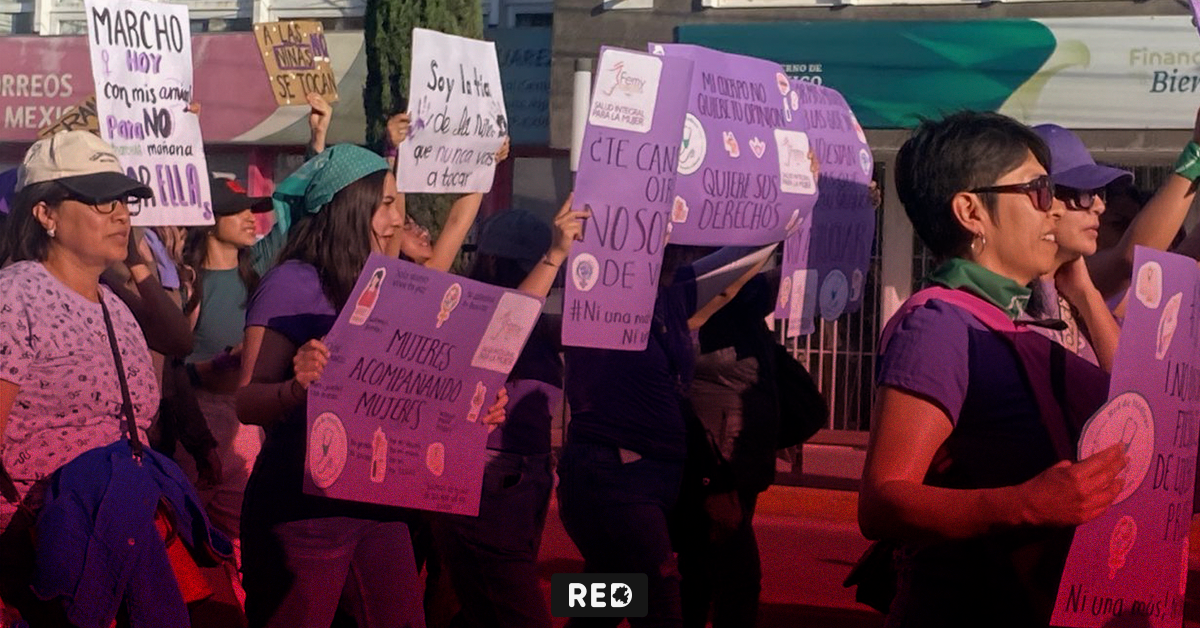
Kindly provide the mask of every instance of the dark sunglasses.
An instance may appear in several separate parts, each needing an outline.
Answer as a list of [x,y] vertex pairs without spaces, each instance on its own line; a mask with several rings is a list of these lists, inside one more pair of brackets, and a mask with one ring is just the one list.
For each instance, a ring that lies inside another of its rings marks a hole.
[[1106,192],[1105,188],[1086,190],[1057,186],[1055,196],[1064,202],[1068,210],[1084,211],[1089,210],[1093,207],[1097,198],[1102,201],[1106,201]]
[[973,193],[1019,193],[1028,195],[1037,210],[1047,212],[1051,210],[1055,193],[1055,186],[1048,175],[1043,175],[1025,183],[990,186],[968,190]]

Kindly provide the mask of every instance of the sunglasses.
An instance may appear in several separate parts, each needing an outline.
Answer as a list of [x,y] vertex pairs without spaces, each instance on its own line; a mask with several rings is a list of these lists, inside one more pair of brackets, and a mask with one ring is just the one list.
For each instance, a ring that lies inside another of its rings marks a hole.
[[1036,209],[1043,212],[1051,211],[1055,194],[1055,186],[1048,175],[1043,175],[1025,183],[990,186],[968,190],[973,193],[1019,193],[1028,195]]
[[1084,190],[1059,186],[1056,189],[1055,196],[1065,202],[1067,210],[1082,211],[1090,210],[1095,204],[1096,200],[1106,201],[1106,190],[1102,188],[1090,190]]

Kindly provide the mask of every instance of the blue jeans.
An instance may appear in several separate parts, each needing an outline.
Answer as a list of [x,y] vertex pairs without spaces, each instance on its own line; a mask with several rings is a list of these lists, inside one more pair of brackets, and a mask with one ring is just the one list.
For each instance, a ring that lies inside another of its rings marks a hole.
[[484,474],[478,517],[455,515],[434,515],[433,528],[439,551],[462,608],[451,625],[455,628],[550,628],[552,622],[539,579],[537,557],[545,522],[553,479],[550,454],[525,456],[491,450]]
[[307,628],[329,628],[339,605],[355,619],[359,628],[425,628],[421,582],[418,575],[407,524],[400,522],[385,522],[343,517],[327,517],[279,523],[262,532],[243,525],[243,584],[247,593],[246,610],[250,627]]
[[[678,498],[684,464],[643,458],[623,464],[616,447],[568,442],[562,452],[558,470],[559,478],[558,496],[561,519],[568,534],[583,556],[587,573],[645,573],[649,578],[649,612],[646,618],[629,618],[632,627],[681,627],[682,623],[679,570],[668,532],[667,513]],[[619,619],[576,619],[568,626],[617,626]]]

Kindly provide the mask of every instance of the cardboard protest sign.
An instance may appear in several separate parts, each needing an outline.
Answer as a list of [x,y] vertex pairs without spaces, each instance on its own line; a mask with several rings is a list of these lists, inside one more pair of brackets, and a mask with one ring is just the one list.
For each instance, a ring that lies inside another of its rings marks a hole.
[[[877,219],[869,192],[874,162],[864,133],[843,97],[832,89],[806,81],[792,81],[793,90],[799,95],[799,114],[807,121],[808,132],[816,158],[820,165],[818,179],[819,195],[806,233],[803,227],[785,241],[781,285],[776,310],[776,317],[789,319],[788,333],[807,334],[816,328],[811,317],[818,314],[825,320],[836,320],[842,313],[858,311],[862,304]],[[812,304],[805,314],[804,298]],[[802,301],[792,308],[792,298],[798,298]]]
[[254,24],[254,32],[271,85],[272,92],[279,106],[294,105],[305,105],[307,94],[317,93],[330,103],[338,101],[336,81],[330,63],[329,51],[321,23],[316,21],[287,21]]
[[468,515],[477,515],[486,455],[487,427],[478,420],[487,413],[521,352],[541,310],[542,300],[378,254],[371,254],[350,298],[325,340],[332,354],[321,378],[310,385],[308,401],[308,441],[304,492],[342,499]]
[[687,58],[694,62],[687,117],[684,126],[672,214],[674,243],[700,245],[760,245],[781,241],[807,219],[817,198],[816,167],[804,118],[798,115],[799,98],[780,66],[770,61],[726,53],[692,45],[651,43],[649,48],[654,54]]
[[509,130],[495,47],[493,43],[416,28],[412,32],[412,58],[409,102],[411,121],[409,135],[398,148],[396,176],[400,192],[456,193],[485,192],[491,190],[495,169],[495,156]]
[[582,241],[576,243],[568,261],[564,302],[563,345],[629,350],[645,349],[656,298],[663,251],[672,228],[668,217],[673,197],[680,138],[693,62],[679,57],[661,57],[615,48],[602,48],[596,73],[573,198],[573,210],[589,209],[592,214],[586,221]]
[[192,48],[187,6],[138,0],[85,0],[89,46],[101,137],[111,144],[128,175],[142,182],[154,192],[155,198],[130,205],[133,226],[213,224],[208,172],[198,117],[187,109],[193,101]]
[[99,127],[96,108],[96,99],[94,94],[89,96],[78,104],[67,109],[59,119],[38,131],[38,139],[43,139],[61,131],[78,130],[84,130],[99,135]]
[[1058,592],[1051,625],[1074,627],[1136,625],[1157,628],[1182,626],[1188,563],[1188,537],[1191,521],[1200,415],[1200,270],[1193,259],[1140,247],[1135,252],[1134,276],[1110,385],[1110,401],[1093,416],[1082,430],[1078,453],[1080,460],[1119,442],[1125,446],[1128,463],[1122,472],[1125,487],[1102,516],[1077,527]]

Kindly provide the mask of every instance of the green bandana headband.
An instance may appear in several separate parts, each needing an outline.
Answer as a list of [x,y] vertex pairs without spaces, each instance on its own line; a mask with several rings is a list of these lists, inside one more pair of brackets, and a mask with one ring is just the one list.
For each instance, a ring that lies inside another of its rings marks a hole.
[[1023,313],[1030,297],[1031,290],[1006,277],[997,274],[973,262],[960,258],[952,258],[937,268],[927,277],[927,281],[952,289],[963,289],[990,302],[1005,311],[1009,318],[1014,320]]
[[352,144],[340,144],[330,147],[311,159],[278,185],[272,197],[278,219],[287,223],[279,226],[286,232],[290,225],[304,216],[318,213],[340,191],[355,181],[379,171],[389,170],[386,160],[371,151]]

